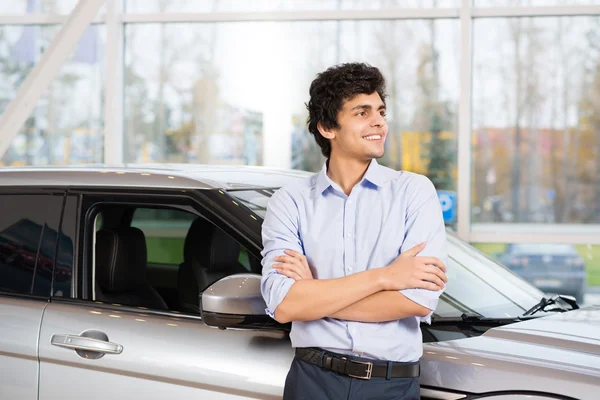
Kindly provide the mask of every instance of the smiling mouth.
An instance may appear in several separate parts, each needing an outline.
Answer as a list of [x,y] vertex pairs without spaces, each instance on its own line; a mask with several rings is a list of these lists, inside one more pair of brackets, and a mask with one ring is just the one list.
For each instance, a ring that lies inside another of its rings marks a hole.
[[377,134],[373,134],[375,135],[370,135],[364,136],[361,138],[372,141],[381,140],[383,137],[383,135]]

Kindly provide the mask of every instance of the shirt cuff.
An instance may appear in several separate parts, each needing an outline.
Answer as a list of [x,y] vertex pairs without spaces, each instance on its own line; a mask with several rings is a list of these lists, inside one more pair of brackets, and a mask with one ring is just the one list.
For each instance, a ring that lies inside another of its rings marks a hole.
[[289,291],[291,287],[295,282],[295,280],[278,273],[277,271],[273,271],[264,279],[263,294],[267,308],[265,310],[266,314],[272,318],[275,319],[274,313]]
[[405,289],[400,291],[404,296],[416,303],[420,305],[429,309],[431,311],[426,316],[420,317],[420,321],[429,324],[431,323],[431,317],[437,306],[439,297],[443,291],[431,291],[424,289]]

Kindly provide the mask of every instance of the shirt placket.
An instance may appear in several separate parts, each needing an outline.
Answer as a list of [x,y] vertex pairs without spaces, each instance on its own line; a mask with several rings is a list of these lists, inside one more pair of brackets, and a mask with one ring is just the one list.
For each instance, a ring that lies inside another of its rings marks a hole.
[[344,263],[345,275],[349,275],[354,272],[355,254],[355,244],[356,246],[355,237],[355,211],[354,200],[350,197],[348,197],[345,202],[344,211],[344,228],[343,232],[344,236]]
[[[356,232],[355,228],[356,218],[356,194],[354,190],[350,196],[346,198],[344,208],[344,227],[343,231],[344,237],[344,275],[347,276],[355,272],[356,242]],[[357,324],[348,320],[347,325],[348,332],[352,340],[353,352],[356,347],[358,337]]]

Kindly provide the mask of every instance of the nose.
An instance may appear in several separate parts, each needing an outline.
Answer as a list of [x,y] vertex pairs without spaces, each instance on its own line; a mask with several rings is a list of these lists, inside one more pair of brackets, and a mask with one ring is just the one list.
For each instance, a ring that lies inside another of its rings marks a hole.
[[386,124],[385,118],[379,113],[375,113],[375,115],[372,120],[371,122],[371,126],[378,127],[380,127]]

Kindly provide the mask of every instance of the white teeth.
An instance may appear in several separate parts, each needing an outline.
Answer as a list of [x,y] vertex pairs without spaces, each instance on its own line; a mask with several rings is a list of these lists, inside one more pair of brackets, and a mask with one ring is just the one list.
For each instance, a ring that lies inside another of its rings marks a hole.
[[368,136],[362,137],[368,140],[379,140],[381,139],[381,135],[372,135]]

